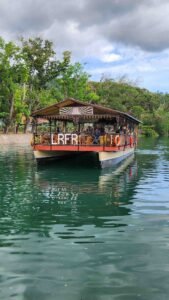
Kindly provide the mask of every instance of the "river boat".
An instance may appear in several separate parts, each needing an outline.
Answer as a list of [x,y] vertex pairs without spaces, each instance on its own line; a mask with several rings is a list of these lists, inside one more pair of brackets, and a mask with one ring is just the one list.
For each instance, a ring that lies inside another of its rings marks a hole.
[[[116,164],[133,154],[137,144],[138,126],[140,122],[139,120],[127,113],[116,110],[95,104],[82,102],[71,98],[68,98],[60,102],[42,109],[36,111],[32,113],[34,127],[33,132],[33,137],[31,143],[36,160],[39,162],[49,159],[57,159],[61,160],[65,158],[76,156],[82,154],[91,154],[95,155],[97,161],[102,168],[108,166]],[[83,155],[81,155],[81,159],[83,159]]]

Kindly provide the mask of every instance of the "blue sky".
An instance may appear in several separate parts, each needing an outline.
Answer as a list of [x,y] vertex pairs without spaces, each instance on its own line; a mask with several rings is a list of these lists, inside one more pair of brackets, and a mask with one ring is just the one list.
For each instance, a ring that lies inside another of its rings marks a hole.
[[139,86],[154,91],[164,92],[169,92],[169,17],[169,0],[66,0],[62,1],[58,0],[0,0],[0,35],[6,40],[16,40],[22,36],[26,38],[31,37],[39,36],[53,41],[56,53],[60,55],[63,51],[68,50],[72,52],[72,57],[73,61],[85,62],[85,69],[92,75],[92,79],[99,80],[103,76],[117,80],[124,76]]

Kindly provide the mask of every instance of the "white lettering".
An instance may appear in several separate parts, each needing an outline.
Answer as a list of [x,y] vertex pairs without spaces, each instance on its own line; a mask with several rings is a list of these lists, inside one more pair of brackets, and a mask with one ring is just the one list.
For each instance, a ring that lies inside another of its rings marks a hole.
[[51,134],[51,144],[54,145],[65,145],[67,144],[78,145],[78,135],[76,134],[64,134],[60,133],[59,135],[58,133],[57,143],[55,140],[55,135],[53,134]]
[[113,144],[114,140],[114,136],[112,135],[110,135],[111,139],[111,146]]
[[53,145],[57,145],[57,142],[54,142],[54,136],[55,135],[51,134],[51,144]]
[[65,137],[64,144],[67,144],[68,141],[70,141],[71,134],[65,134]]
[[78,143],[78,135],[76,134],[72,134],[71,139],[71,144],[77,145]]
[[66,144],[64,142],[64,135],[60,133],[59,135],[58,133],[58,144],[64,144],[62,145]]

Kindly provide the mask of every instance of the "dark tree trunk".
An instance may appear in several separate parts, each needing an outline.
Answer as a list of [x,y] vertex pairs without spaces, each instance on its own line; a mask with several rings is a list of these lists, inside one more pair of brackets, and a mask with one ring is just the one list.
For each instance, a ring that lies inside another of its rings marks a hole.
[[4,133],[7,134],[11,125],[13,116],[14,108],[14,95],[12,94],[10,98],[10,108],[9,115],[6,121],[6,124],[4,129]]

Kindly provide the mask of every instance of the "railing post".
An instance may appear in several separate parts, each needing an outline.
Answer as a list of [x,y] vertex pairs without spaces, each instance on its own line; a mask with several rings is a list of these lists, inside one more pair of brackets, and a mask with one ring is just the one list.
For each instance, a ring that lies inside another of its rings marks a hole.
[[35,119],[35,128],[33,129],[35,129],[33,133],[34,139],[34,146],[36,143],[37,129],[37,119]]
[[79,139],[80,135],[78,131],[78,152],[79,150]]
[[52,134],[51,122],[51,118],[49,121],[50,137],[50,146],[52,143],[51,138],[52,138],[51,134]]
[[79,144],[80,130],[80,122],[78,120],[78,152],[79,150]]
[[103,152],[105,149],[105,147],[107,139],[107,135],[105,134],[104,133],[103,140]]

